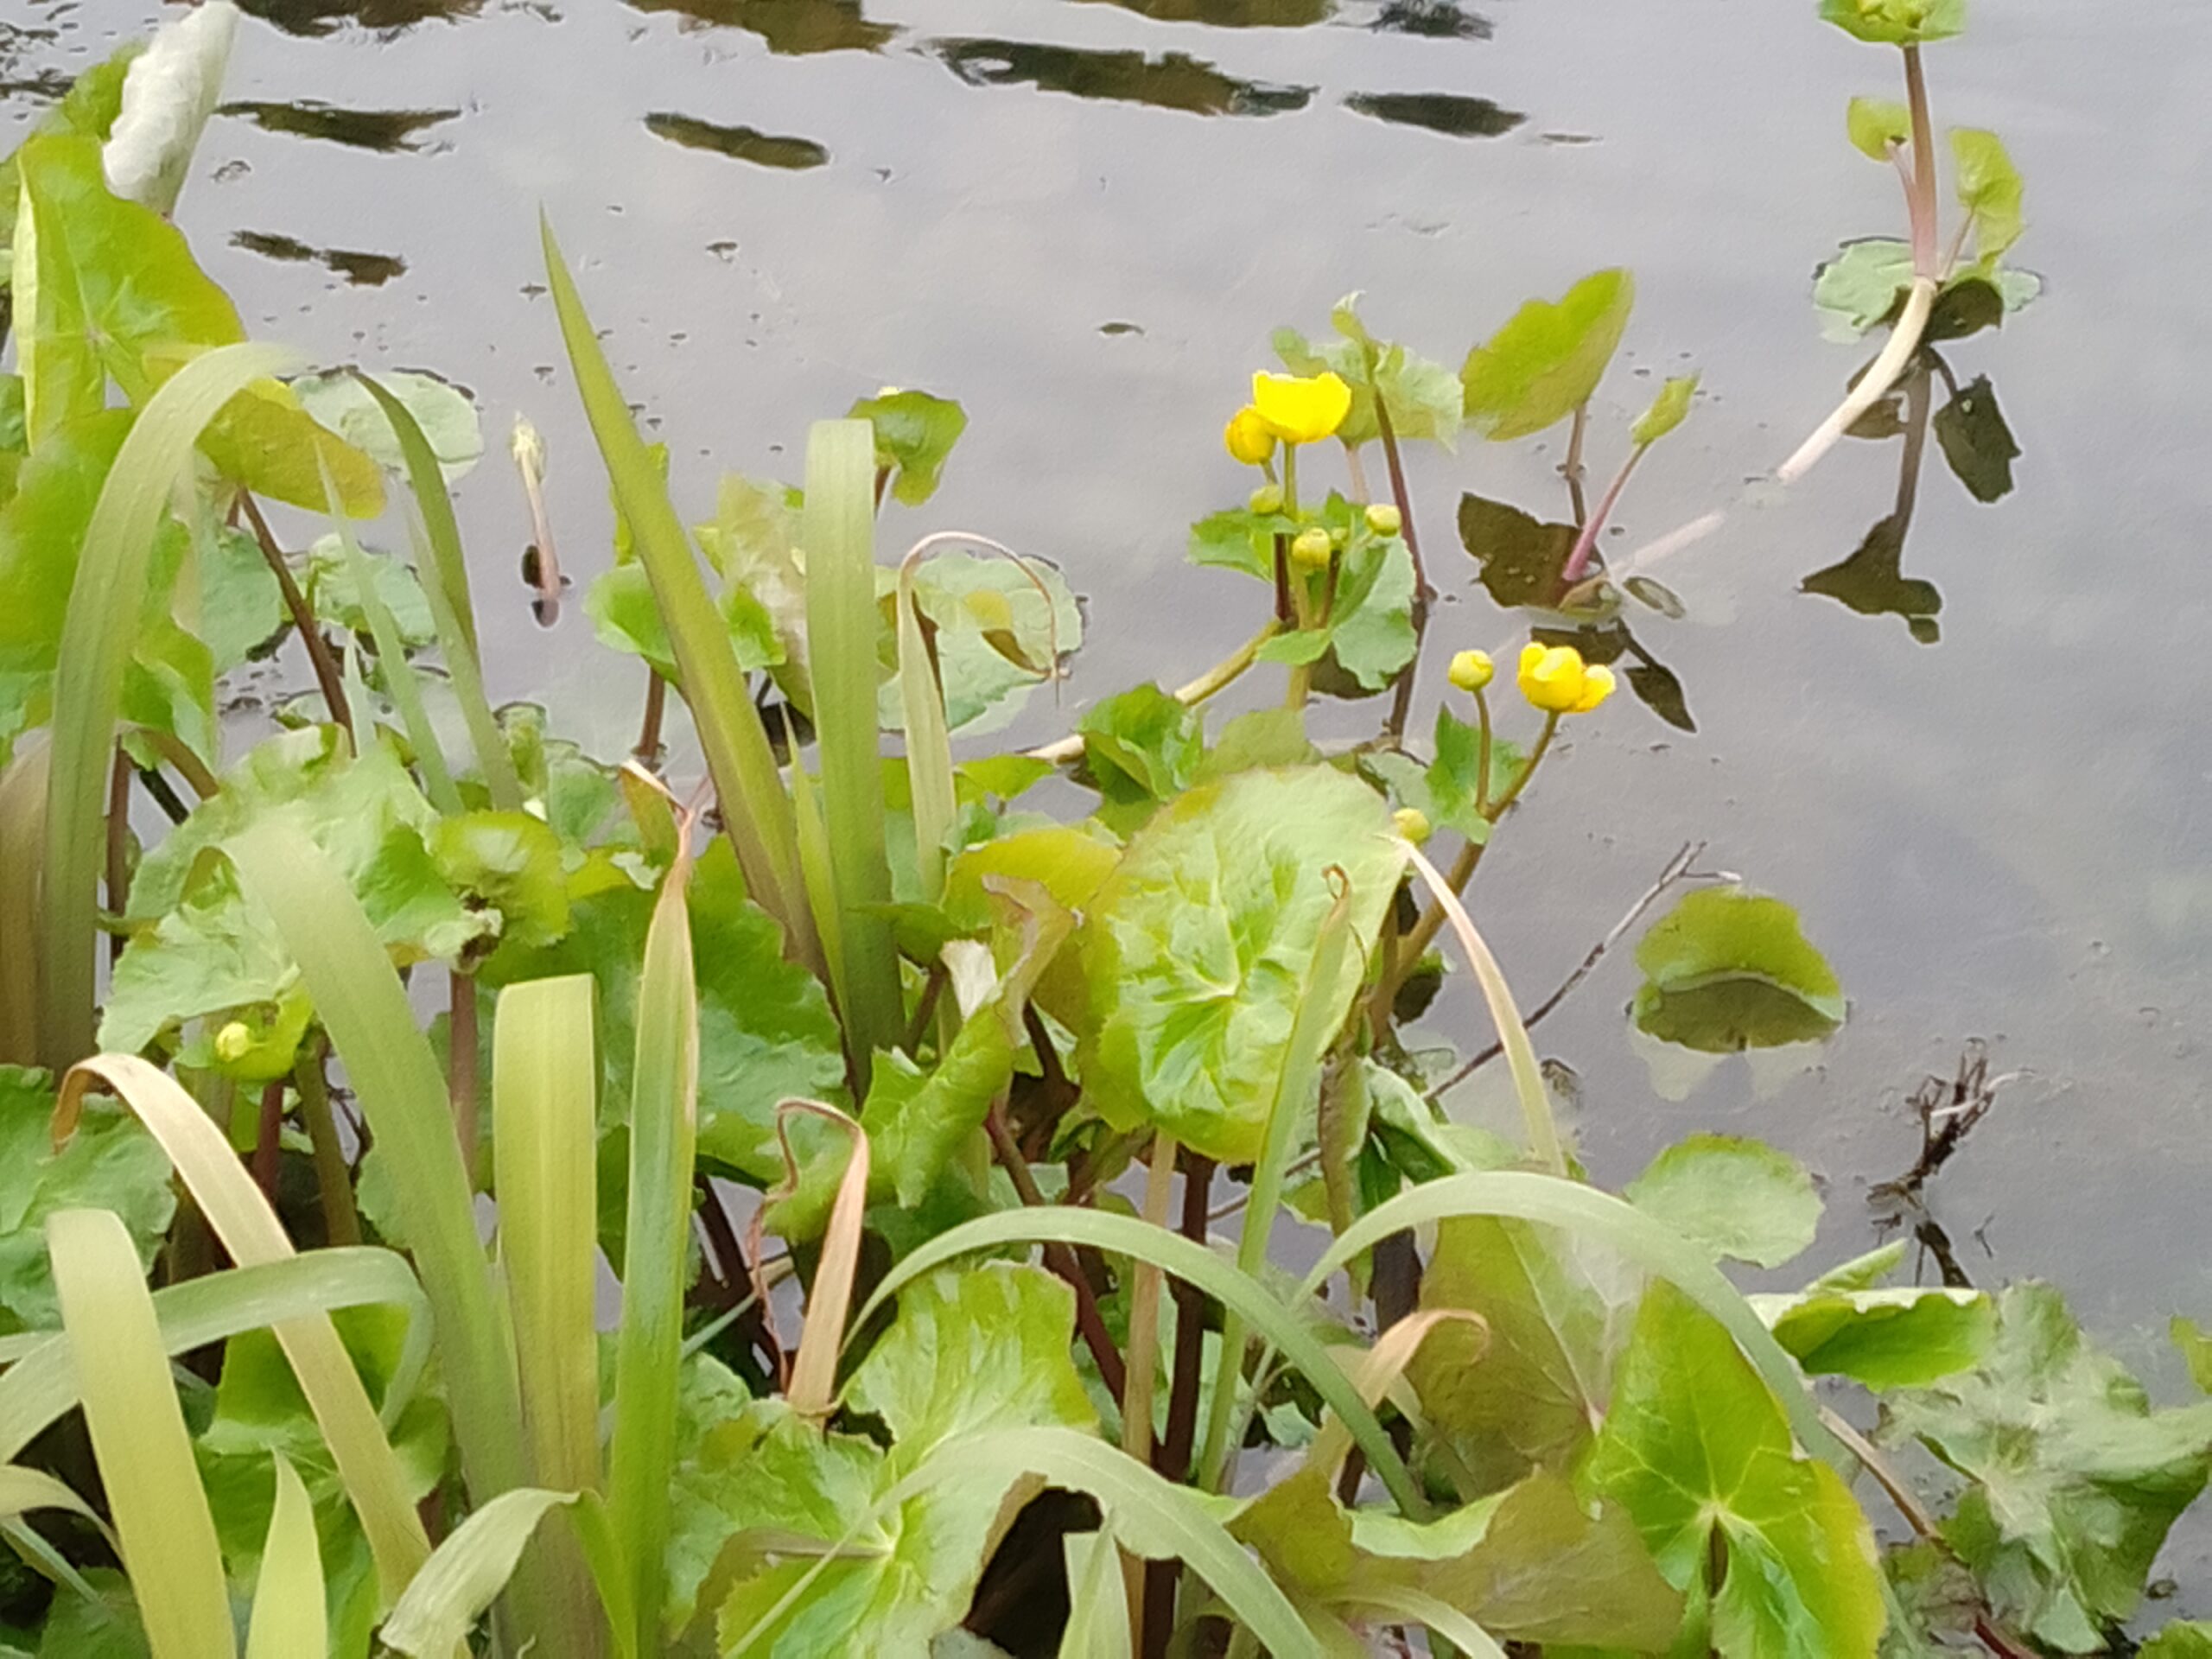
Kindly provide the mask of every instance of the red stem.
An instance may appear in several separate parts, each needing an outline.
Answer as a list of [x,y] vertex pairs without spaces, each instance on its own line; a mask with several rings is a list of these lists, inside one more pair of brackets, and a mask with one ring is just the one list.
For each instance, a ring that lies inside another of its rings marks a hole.
[[1649,446],[1639,445],[1635,448],[1601,500],[1595,513],[1586,522],[1561,571],[1562,588],[1570,588],[1581,580],[1593,555],[1596,542],[1617,505],[1630,478]]

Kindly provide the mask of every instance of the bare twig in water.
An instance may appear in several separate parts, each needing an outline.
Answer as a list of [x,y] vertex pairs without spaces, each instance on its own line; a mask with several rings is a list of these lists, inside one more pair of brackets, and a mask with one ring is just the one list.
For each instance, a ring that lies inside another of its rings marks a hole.
[[1955,1077],[1947,1079],[1933,1075],[1926,1077],[1910,1100],[1922,1127],[1922,1148],[1912,1166],[1897,1179],[1877,1185],[1870,1192],[1870,1201],[1916,1208],[1923,1188],[1960,1150],[1967,1135],[1994,1105],[1998,1091],[2023,1075],[2017,1072],[1991,1077],[1986,1046],[1977,1039],[1966,1045]]
[[[1708,843],[1686,843],[1669,862],[1654,882],[1557,988],[1527,1015],[1524,1024],[1531,1028],[1559,1007],[1662,897],[1675,886],[1686,880],[1732,880],[1727,873],[1699,871],[1694,867]],[[1503,1053],[1502,1044],[1494,1043],[1469,1058],[1459,1069],[1427,1091],[1427,1099],[1432,1103]]]

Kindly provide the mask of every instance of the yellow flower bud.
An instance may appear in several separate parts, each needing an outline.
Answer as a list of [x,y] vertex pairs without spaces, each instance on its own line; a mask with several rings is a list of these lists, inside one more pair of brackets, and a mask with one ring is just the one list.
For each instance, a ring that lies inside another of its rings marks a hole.
[[1393,813],[1393,821],[1399,835],[1406,840],[1417,846],[1425,842],[1432,835],[1432,826],[1426,814],[1414,808],[1403,806]]
[[1260,372],[1254,375],[1252,408],[1268,429],[1287,443],[1300,444],[1317,442],[1335,435],[1349,414],[1353,396],[1348,385],[1332,372],[1309,378]]
[[1224,430],[1224,443],[1230,455],[1242,464],[1262,465],[1273,456],[1277,435],[1256,408],[1248,405],[1231,418]]
[[1491,683],[1495,674],[1495,663],[1487,652],[1477,649],[1457,652],[1451,660],[1448,671],[1449,682],[1459,690],[1471,693],[1481,690]]
[[1253,514],[1264,516],[1272,515],[1281,511],[1284,504],[1283,492],[1278,485],[1263,485],[1252,492],[1248,499],[1248,507]]
[[1402,528],[1402,517],[1397,506],[1386,504],[1375,504],[1366,507],[1364,516],[1369,529],[1376,535],[1388,537],[1399,535]]
[[232,1020],[220,1028],[214,1039],[214,1049],[219,1060],[226,1064],[235,1064],[244,1058],[253,1047],[253,1038],[249,1027],[242,1021]]
[[1571,646],[1546,647],[1533,642],[1523,648],[1516,677],[1521,690],[1530,703],[1544,712],[1561,715],[1590,712],[1600,705],[1615,690],[1615,677],[1608,667],[1586,665],[1579,652]]
[[1330,532],[1316,525],[1302,531],[1291,542],[1290,557],[1300,565],[1315,569],[1325,568],[1332,558],[1333,550]]

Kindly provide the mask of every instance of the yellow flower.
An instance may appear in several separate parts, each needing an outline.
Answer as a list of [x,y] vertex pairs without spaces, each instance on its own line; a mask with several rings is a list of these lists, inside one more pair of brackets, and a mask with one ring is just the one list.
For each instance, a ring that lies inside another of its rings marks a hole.
[[1231,418],[1224,431],[1224,443],[1230,455],[1242,464],[1258,466],[1271,459],[1276,444],[1276,434],[1255,407],[1248,405]]
[[1318,525],[1303,530],[1292,542],[1289,551],[1292,561],[1308,568],[1318,569],[1328,566],[1334,550],[1329,531]]
[[242,1021],[233,1020],[227,1023],[219,1030],[214,1039],[214,1048],[219,1060],[226,1064],[235,1064],[245,1058],[253,1047],[253,1036],[248,1027]]
[[1459,689],[1471,693],[1481,690],[1492,682],[1496,665],[1488,653],[1478,650],[1469,650],[1456,653],[1451,660],[1448,671],[1449,682]]
[[1394,825],[1401,836],[1417,846],[1426,842],[1433,833],[1430,821],[1425,813],[1414,807],[1401,807],[1393,813]]
[[1524,647],[1519,663],[1517,682],[1524,697],[1537,709],[1554,715],[1588,713],[1597,708],[1615,690],[1616,680],[1609,667],[1586,664],[1579,652],[1571,646],[1546,647],[1533,642]]
[[1388,537],[1398,535],[1402,528],[1402,516],[1396,505],[1376,503],[1366,507],[1364,516],[1369,529],[1376,535]]
[[1278,485],[1268,484],[1255,489],[1248,499],[1248,508],[1254,515],[1270,516],[1281,512],[1284,505],[1284,493]]
[[1353,393],[1348,385],[1332,372],[1313,377],[1299,377],[1257,372],[1253,378],[1253,410],[1270,432],[1289,444],[1317,442],[1335,434],[1349,414]]

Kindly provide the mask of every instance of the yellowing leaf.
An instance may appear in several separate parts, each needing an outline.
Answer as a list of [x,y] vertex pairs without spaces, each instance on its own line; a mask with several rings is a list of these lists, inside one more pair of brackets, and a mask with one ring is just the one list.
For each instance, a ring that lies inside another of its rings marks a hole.
[[1890,101],[1856,97],[1848,104],[1846,129],[1853,144],[1872,161],[1889,161],[1891,145],[1909,143],[1910,136],[1910,113],[1904,105]]
[[1973,221],[1976,254],[1982,262],[1992,261],[2010,249],[2019,238],[2025,226],[2023,216],[2024,183],[1999,137],[1992,131],[1959,128],[1949,134],[1955,166],[1958,195]]
[[1668,379],[1647,411],[1635,423],[1631,429],[1631,441],[1639,447],[1649,446],[1677,429],[1687,417],[1700,378],[1695,374]]

